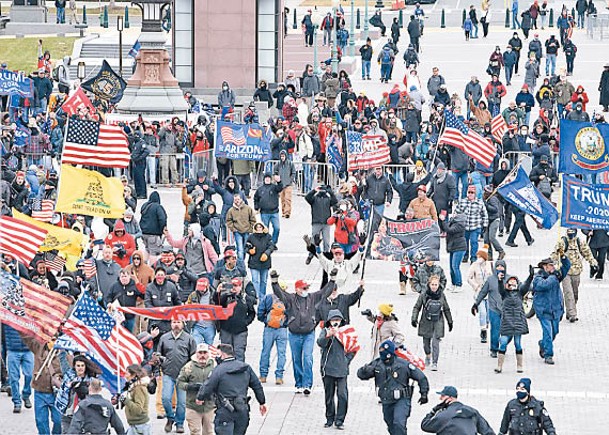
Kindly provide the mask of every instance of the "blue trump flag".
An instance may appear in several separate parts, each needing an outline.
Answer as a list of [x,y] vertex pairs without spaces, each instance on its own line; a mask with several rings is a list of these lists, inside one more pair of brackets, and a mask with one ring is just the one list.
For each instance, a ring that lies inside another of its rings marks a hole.
[[329,164],[331,164],[336,173],[339,174],[343,166],[343,158],[340,153],[339,146],[341,144],[335,143],[335,136],[331,136],[328,140],[327,147],[327,159]]
[[563,175],[562,208],[561,225],[568,228],[593,229],[609,229],[609,184],[591,184],[583,182],[575,177]]
[[566,119],[560,121],[560,149],[558,171],[567,174],[592,174],[608,170],[609,166],[609,124],[603,123],[595,124],[588,122],[571,121]]
[[20,97],[27,98],[33,97],[33,81],[22,74],[6,70],[4,70],[0,72],[0,95],[19,95]]
[[536,219],[546,229],[550,229],[558,220],[558,212],[549,200],[539,192],[531,182],[523,168],[519,166],[516,178],[499,187],[498,191],[501,196],[513,205]]
[[14,137],[14,145],[18,147],[22,147],[29,146],[31,141],[31,131],[28,127],[23,125],[20,122],[15,130]]
[[270,141],[271,137],[270,128],[264,128],[257,123],[245,124],[240,124],[222,121],[217,121],[216,136],[216,142],[214,150],[216,158],[227,158],[235,160],[244,160],[265,161],[271,158]]

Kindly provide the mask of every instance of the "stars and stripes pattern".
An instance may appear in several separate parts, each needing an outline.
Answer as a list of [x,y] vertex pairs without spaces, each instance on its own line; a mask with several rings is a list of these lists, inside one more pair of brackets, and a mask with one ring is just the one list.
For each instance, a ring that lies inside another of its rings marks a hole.
[[75,119],[69,119],[66,128],[66,133],[62,155],[62,163],[78,165],[118,168],[125,168],[129,166],[130,156],[127,137],[123,130],[120,126],[103,124],[94,121]]
[[407,349],[403,348],[396,348],[395,354],[400,358],[404,359],[412,364],[421,370],[425,370],[425,364],[424,360],[420,357],[414,354]]
[[246,144],[246,139],[241,128],[235,129],[229,126],[222,126],[220,130],[222,141],[225,144],[231,143],[238,146],[242,146]]
[[132,364],[141,364],[143,357],[143,351],[142,346],[135,336],[124,327],[116,323],[112,316],[104,311],[94,299],[85,292],[78,301],[71,315],[67,320],[62,329],[65,335],[72,339],[79,348],[84,349],[94,362],[106,371],[123,377],[127,367]]
[[501,143],[504,135],[508,130],[508,126],[504,119],[502,115],[496,115],[491,121],[491,133],[496,140]]
[[51,252],[46,252],[44,255],[44,262],[46,267],[51,270],[57,272],[62,272],[64,267],[66,263],[66,259],[59,255],[55,253]]
[[354,327],[350,325],[346,325],[339,328],[336,337],[344,347],[345,353],[356,353],[360,350],[360,346],[358,342],[358,336],[356,331]]
[[390,162],[390,150],[385,137],[381,135],[365,135],[355,132],[347,132],[348,171],[363,169],[368,169],[374,167],[381,166]]
[[54,201],[50,199],[39,199],[37,198],[33,200],[32,207],[32,212],[31,217],[37,220],[44,222],[51,222],[54,214]]
[[84,271],[85,277],[86,279],[90,279],[96,275],[97,273],[95,260],[93,258],[89,258],[89,259],[84,260]]
[[0,216],[0,252],[8,254],[25,264],[29,264],[44,241],[48,231],[31,224],[15,218],[7,216]]
[[455,115],[449,111],[445,111],[445,129],[438,142],[450,145],[462,150],[467,155],[487,167],[491,165],[496,154],[496,147],[488,140],[477,133],[472,129],[468,128],[463,122],[459,121]]

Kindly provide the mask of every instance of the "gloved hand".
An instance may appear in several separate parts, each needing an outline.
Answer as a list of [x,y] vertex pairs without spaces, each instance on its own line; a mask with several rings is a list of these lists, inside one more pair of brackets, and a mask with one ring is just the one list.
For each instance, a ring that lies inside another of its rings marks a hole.
[[531,278],[534,274],[534,267],[531,265],[529,265],[529,276],[531,276]]
[[453,329],[453,323],[451,322],[452,323],[448,323],[449,332],[451,332]]
[[417,320],[412,320],[411,323],[412,326],[416,328],[418,325],[418,324]]
[[366,310],[361,311],[361,314],[365,316],[372,316],[372,313],[370,309],[366,309]]
[[271,270],[270,273],[271,282],[273,283],[277,283],[278,281],[279,275],[276,270]]
[[427,395],[421,395],[420,399],[418,401],[419,404],[422,405],[423,405],[429,402],[428,397]]
[[435,406],[434,407],[432,410],[433,412],[437,412],[441,410],[446,408],[446,402],[441,402]]
[[335,281],[336,277],[338,273],[338,269],[334,268],[335,269],[332,269],[329,275],[329,280],[331,281]]
[[266,253],[262,253],[264,254],[261,254],[260,259],[261,262],[266,262],[268,259],[268,257]]
[[473,316],[476,316],[478,312],[478,308],[476,304],[474,304],[471,308],[471,312]]

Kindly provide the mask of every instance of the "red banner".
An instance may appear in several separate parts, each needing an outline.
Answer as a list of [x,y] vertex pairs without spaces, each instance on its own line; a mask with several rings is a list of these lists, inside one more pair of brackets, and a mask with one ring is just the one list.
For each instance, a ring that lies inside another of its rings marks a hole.
[[205,321],[226,320],[233,315],[236,302],[233,302],[226,308],[216,305],[191,304],[187,305],[168,307],[143,308],[129,307],[117,307],[117,309],[124,312],[157,320]]

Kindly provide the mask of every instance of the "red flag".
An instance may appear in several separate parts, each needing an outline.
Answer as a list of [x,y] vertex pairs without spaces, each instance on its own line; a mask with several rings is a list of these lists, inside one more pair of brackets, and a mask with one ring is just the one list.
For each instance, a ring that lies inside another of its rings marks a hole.
[[40,342],[45,343],[53,339],[68,309],[72,303],[72,299],[61,294],[22,278],[20,278],[0,270],[0,321],[27,335],[32,335]]
[[421,370],[425,370],[425,364],[423,359],[412,353],[409,350],[405,349],[396,348],[395,352],[397,356],[409,362]]
[[29,264],[44,241],[48,231],[21,220],[7,216],[0,216],[0,252],[10,255],[25,264]]
[[120,306],[116,308],[123,312],[146,317],[157,320],[181,320],[186,321],[221,320],[225,320],[232,316],[236,303],[234,302],[225,307],[214,305],[192,304],[170,307],[141,308]]
[[360,350],[360,346],[358,342],[358,336],[356,331],[354,327],[350,325],[346,325],[339,328],[336,337],[344,347],[345,353],[356,353]]
[[66,112],[70,116],[77,114],[78,110],[82,107],[88,108],[89,113],[95,112],[95,109],[92,104],[90,100],[80,86],[73,94],[69,96],[67,100],[62,104],[62,110]]
[[497,141],[501,143],[504,135],[508,130],[508,126],[501,114],[495,116],[491,121],[491,132],[493,136]]

